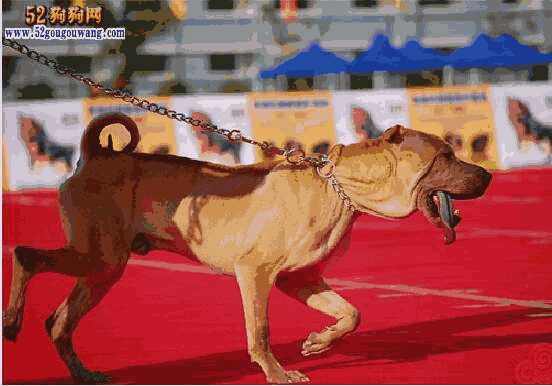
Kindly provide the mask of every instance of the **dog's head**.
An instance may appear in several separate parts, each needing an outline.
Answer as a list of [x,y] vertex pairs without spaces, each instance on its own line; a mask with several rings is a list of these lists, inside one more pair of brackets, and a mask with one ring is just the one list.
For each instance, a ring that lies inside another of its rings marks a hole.
[[451,243],[455,238],[454,227],[460,220],[452,205],[452,199],[472,199],[481,196],[485,191],[491,180],[491,175],[481,167],[461,161],[456,158],[451,147],[437,136],[405,128],[399,125],[386,130],[377,140],[369,140],[332,150],[332,154],[339,151],[341,156],[335,175],[361,211],[388,218],[399,218],[407,216],[418,208],[430,222],[445,230],[445,243]]

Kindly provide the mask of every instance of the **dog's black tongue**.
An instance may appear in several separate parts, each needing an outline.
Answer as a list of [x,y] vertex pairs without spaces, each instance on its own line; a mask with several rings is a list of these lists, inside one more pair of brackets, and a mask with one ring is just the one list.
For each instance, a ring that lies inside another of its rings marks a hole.
[[450,244],[455,241],[456,237],[456,233],[454,229],[458,222],[459,222],[459,218],[453,213],[453,209],[452,200],[449,194],[442,191],[437,192],[439,207],[439,214],[441,219],[444,226],[444,240],[445,244]]

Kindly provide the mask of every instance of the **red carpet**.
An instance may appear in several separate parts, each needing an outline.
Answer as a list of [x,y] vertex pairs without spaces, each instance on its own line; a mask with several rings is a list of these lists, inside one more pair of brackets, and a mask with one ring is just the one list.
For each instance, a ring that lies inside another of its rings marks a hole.
[[[401,221],[388,221],[370,217],[362,217],[355,226],[350,254],[329,267],[326,276],[363,313],[360,328],[322,356],[305,358],[300,355],[300,344],[309,332],[322,329],[330,320],[288,298],[277,290],[272,293],[270,308],[271,334],[274,351],[286,368],[302,370],[316,383],[552,383],[552,223],[550,205],[552,198],[552,169],[537,169],[495,174],[487,195],[479,200],[455,203],[464,218],[458,228],[458,241],[450,246],[443,245],[440,232],[418,214]],[[88,368],[109,372],[115,383],[170,384],[207,383],[264,383],[264,377],[259,369],[250,363],[246,352],[244,325],[238,288],[234,279],[210,274],[185,258],[163,252],[133,259],[122,279],[99,306],[83,320],[75,336],[75,347]],[[3,383],[70,383],[67,372],[46,335],[44,321],[68,293],[74,280],[59,275],[45,274],[33,280],[29,287],[23,327],[16,344],[3,341]],[[11,252],[14,245],[24,244],[40,247],[58,247],[63,241],[54,192],[27,192],[4,195],[3,266],[3,297],[5,305],[11,277]]]

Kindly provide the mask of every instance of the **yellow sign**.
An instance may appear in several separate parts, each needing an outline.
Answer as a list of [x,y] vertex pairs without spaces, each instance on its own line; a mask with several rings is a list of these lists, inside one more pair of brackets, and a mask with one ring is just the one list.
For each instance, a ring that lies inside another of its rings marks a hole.
[[[175,130],[174,121],[164,116],[154,113],[146,111],[136,106],[111,98],[89,98],[84,100],[84,119],[87,124],[93,117],[110,112],[121,112],[131,117],[137,123],[141,138],[136,151],[140,152],[162,154],[176,154]],[[114,148],[121,150],[129,141],[130,139],[128,132],[120,125],[114,125],[103,130],[100,136],[100,141],[103,146],[107,146],[108,135],[112,133]],[[153,97],[148,99],[149,101],[168,108],[170,98],[166,97]]]
[[420,88],[408,89],[409,108],[411,127],[418,130],[438,135],[450,144],[459,158],[467,162],[478,164],[487,168],[497,168],[497,149],[494,131],[494,123],[492,106],[489,99],[489,85],[475,85],[473,86],[455,86],[440,88]]
[[[291,147],[298,146],[307,153],[314,152],[325,152],[334,144],[336,139],[331,97],[331,93],[322,91],[320,92],[266,92],[252,93],[248,95],[248,108],[251,121],[253,137],[258,140],[270,142],[277,146]],[[260,149],[256,154],[256,158],[259,162],[266,157]]]

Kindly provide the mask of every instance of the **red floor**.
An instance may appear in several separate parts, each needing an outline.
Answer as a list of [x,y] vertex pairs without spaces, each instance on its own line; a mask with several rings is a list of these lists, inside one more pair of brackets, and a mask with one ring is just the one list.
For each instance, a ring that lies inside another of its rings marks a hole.
[[[286,367],[303,371],[316,383],[552,383],[552,222],[550,204],[552,197],[552,168],[496,173],[487,195],[479,200],[456,203],[464,218],[458,229],[458,241],[450,246],[443,246],[440,232],[418,214],[401,221],[389,221],[368,217],[361,218],[355,226],[350,254],[329,267],[326,276],[362,312],[362,322],[358,330],[321,356],[302,358],[299,345],[309,332],[322,329],[330,320],[287,298],[276,289],[272,294],[270,309],[271,333],[274,352]],[[123,278],[99,306],[83,320],[75,335],[75,344],[83,362],[93,369],[109,372],[115,383],[168,384],[209,383],[264,383],[264,377],[256,366],[250,364],[246,353],[243,317],[237,284],[232,278],[213,275],[180,256],[156,253],[134,259],[128,267]],[[68,375],[46,335],[43,322],[68,293],[73,281],[59,275],[45,274],[33,280],[29,287],[23,328],[16,344],[3,341],[3,383],[70,383]],[[58,247],[63,240],[53,193],[4,194],[3,215],[3,298],[5,304],[11,276],[11,252],[14,245],[23,244],[46,247]]]

